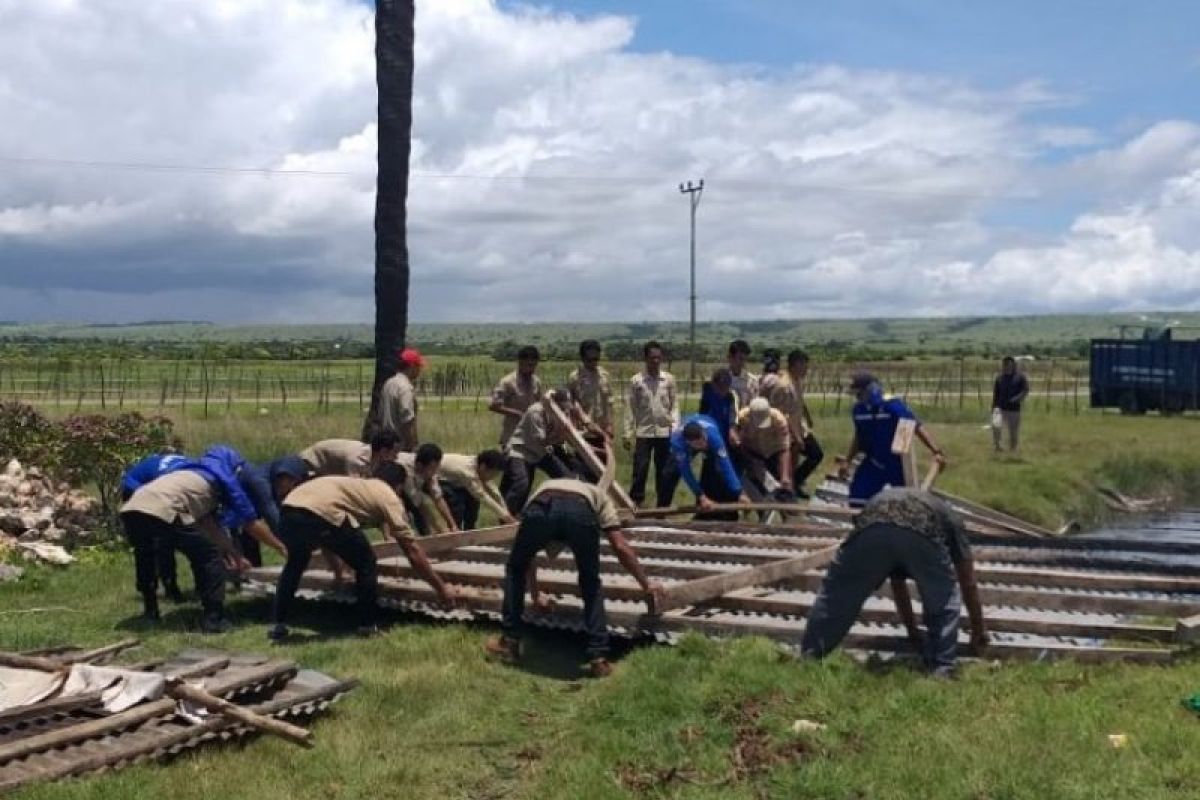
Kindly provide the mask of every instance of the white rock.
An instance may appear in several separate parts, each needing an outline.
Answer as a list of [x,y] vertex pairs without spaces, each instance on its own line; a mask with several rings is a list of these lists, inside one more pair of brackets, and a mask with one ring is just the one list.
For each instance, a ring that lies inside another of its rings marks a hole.
[[33,494],[34,488],[31,482],[27,481],[21,481],[16,488],[16,494],[21,497],[27,497]]
[[41,542],[28,542],[22,541],[18,543],[18,547],[24,557],[53,564],[64,565],[72,563],[75,559],[62,546]]
[[14,458],[8,462],[3,473],[7,476],[19,479],[23,477],[24,473],[22,466],[18,460]]

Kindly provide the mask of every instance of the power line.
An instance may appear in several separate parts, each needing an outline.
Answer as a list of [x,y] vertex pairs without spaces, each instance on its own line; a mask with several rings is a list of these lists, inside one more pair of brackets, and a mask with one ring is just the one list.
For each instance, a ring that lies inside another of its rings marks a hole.
[[[358,171],[227,166],[156,162],[137,162],[31,157],[0,156],[0,164],[56,168],[105,169],[111,170],[245,176],[249,175],[312,178],[343,177],[371,177],[374,172]],[[904,197],[920,197],[988,201],[1035,202],[1041,198],[1026,194],[990,194],[800,181],[777,181],[718,176],[718,182],[727,187],[758,190],[764,188],[870,194]],[[446,173],[414,171],[409,173],[411,179],[545,183],[604,182],[614,184],[640,184],[655,186],[670,182],[667,176],[605,175],[505,175],[470,173]]]

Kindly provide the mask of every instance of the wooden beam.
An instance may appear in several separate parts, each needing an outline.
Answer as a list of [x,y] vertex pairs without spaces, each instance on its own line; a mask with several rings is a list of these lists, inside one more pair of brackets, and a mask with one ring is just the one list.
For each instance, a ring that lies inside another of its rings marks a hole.
[[1055,537],[1055,532],[1045,528],[955,495],[936,489],[932,492],[937,496],[950,503],[961,514],[967,517],[973,516],[987,521],[994,525],[1019,534],[1038,537]]
[[[597,478],[602,478],[609,470],[606,464],[601,463],[591,446],[577,430],[567,414],[552,401],[545,401],[544,405],[564,429],[573,448]],[[638,507],[619,484],[610,479],[607,489],[610,496],[617,505],[618,509],[632,511]],[[611,448],[606,445],[606,456],[612,456]],[[611,462],[615,470],[615,455]]]
[[218,713],[259,730],[279,737],[294,744],[304,747],[311,746],[312,731],[284,721],[262,716],[243,707],[216,696],[198,687],[175,680],[168,683],[167,694],[174,699],[189,701],[210,711]]
[[1200,614],[1177,620],[1175,630],[1175,640],[1182,644],[1194,644],[1200,640]]
[[[428,557],[452,551],[464,546],[502,544],[511,542],[515,537],[517,530],[517,523],[487,528],[441,534],[417,539],[415,540]],[[402,555],[403,551],[397,543],[392,540],[374,544],[373,548],[377,559],[388,558]]]

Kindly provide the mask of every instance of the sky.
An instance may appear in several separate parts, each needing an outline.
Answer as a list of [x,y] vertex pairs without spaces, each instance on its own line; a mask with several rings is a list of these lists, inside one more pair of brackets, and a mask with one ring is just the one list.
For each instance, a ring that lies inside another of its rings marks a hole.
[[[704,319],[1006,314],[1200,308],[1200,22],[1200,4],[1183,0],[948,3],[931,0],[847,0],[835,4],[776,0],[562,0],[540,3],[481,0],[417,0],[416,66],[409,216],[413,321],[684,320],[688,306],[688,204],[679,182],[706,180],[697,215],[698,315]],[[247,323],[369,322],[373,319],[374,77],[372,6],[359,0],[0,0],[0,320],[115,322],[165,318]]]

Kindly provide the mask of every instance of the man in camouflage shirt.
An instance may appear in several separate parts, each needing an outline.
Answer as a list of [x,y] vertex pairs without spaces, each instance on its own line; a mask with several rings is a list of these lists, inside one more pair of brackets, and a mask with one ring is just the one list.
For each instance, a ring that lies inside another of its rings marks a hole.
[[[803,654],[819,658],[835,649],[850,629],[867,598],[889,577],[896,606],[910,638],[923,655],[926,667],[939,676],[950,676],[955,668],[961,603],[965,599],[970,619],[972,649],[980,652],[988,643],[969,544],[961,519],[942,501],[930,493],[912,489],[887,489],[870,500],[856,519],[854,531],[841,546],[830,567],[806,623],[802,646]],[[921,599],[926,632],[924,641],[915,621],[906,582],[909,577],[916,582]]]

